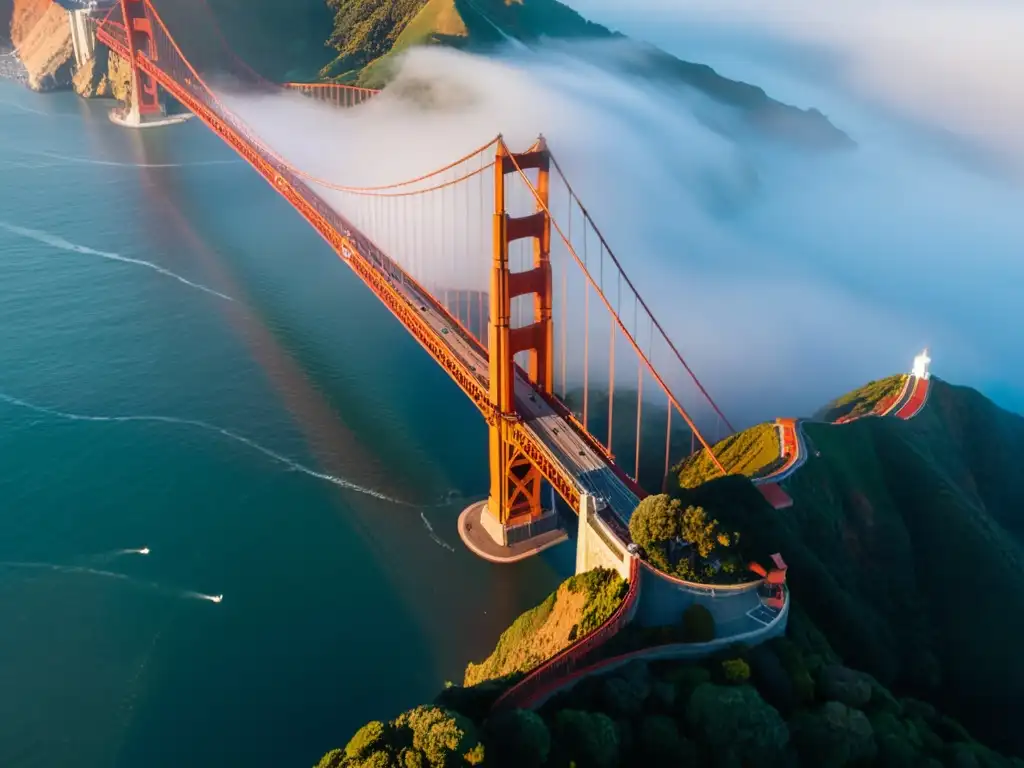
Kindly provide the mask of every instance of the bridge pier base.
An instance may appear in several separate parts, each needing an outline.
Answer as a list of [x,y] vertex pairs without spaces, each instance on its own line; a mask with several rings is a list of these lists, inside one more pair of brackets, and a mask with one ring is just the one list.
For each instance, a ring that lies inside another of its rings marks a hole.
[[157,113],[141,114],[137,109],[128,108],[113,108],[109,114],[109,119],[114,123],[123,127],[138,129],[160,127],[182,123],[194,116],[190,113],[168,115],[162,110]]
[[569,534],[560,527],[558,515],[554,509],[546,510],[538,517],[518,525],[504,526],[487,510],[487,500],[469,505],[461,514],[458,523],[458,531],[461,539],[470,551],[482,558],[494,563],[513,563],[539,553],[566,540]]

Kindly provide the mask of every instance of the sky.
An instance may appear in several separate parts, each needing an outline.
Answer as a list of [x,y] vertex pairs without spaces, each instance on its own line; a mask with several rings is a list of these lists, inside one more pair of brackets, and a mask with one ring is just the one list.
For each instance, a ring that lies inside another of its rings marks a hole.
[[[741,0],[636,0],[628,6],[606,0],[572,0],[581,13],[688,60],[710,64],[726,76],[759,85],[780,102],[819,109],[858,143],[852,151],[824,153],[795,148],[756,135],[722,132],[736,117],[696,93],[654,85],[593,62],[631,54],[628,44],[548,45],[532,51],[513,46],[488,59],[448,50],[413,50],[404,60],[396,88],[356,111],[337,111],[297,97],[224,96],[230,107],[294,164],[318,177],[354,187],[395,182],[446,164],[501,133],[513,149],[523,149],[541,132],[609,244],[687,361],[736,425],[811,412],[831,398],[872,379],[909,370],[914,354],[929,346],[936,375],[983,390],[1005,406],[1024,412],[1024,215],[1024,94],[1012,75],[1024,71],[1024,51],[1010,32],[1024,28],[1024,6],[992,2],[839,2],[765,7]],[[393,218],[371,235],[398,247],[422,238]],[[466,259],[489,232],[490,217],[467,214]],[[486,279],[486,257],[460,273],[473,286]],[[339,192],[324,193],[342,210],[362,205]],[[432,107],[410,94],[426,82],[431,88]],[[424,209],[416,216],[433,221],[438,214]],[[563,219],[568,208],[558,203],[553,212]]]

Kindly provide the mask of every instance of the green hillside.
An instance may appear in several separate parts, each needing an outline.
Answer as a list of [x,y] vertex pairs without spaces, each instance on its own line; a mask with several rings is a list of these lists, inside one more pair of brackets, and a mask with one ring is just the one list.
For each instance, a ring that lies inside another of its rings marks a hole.
[[[336,14],[330,40],[338,55],[320,74],[323,78],[370,87],[381,87],[395,74],[394,57],[414,44],[440,44],[483,52],[510,37],[530,45],[542,38],[561,40],[620,40],[625,44],[629,42],[624,36],[589,21],[556,0],[326,0]],[[852,145],[852,141],[816,110],[803,110],[772,100],[761,88],[724,78],[705,65],[682,61],[650,45],[633,42],[630,48],[613,57],[599,50],[592,52],[589,62],[671,86],[689,86],[739,111],[759,130],[807,145],[835,147]]]
[[[325,755],[321,768],[472,765],[601,768],[690,765],[827,766],[1024,766],[1024,761],[995,753],[1024,755],[1019,723],[1024,717],[1024,661],[1014,629],[1024,607],[1024,490],[1018,465],[1024,450],[1024,418],[1000,409],[977,392],[934,379],[928,406],[914,420],[868,419],[845,425],[807,424],[807,434],[817,452],[787,484],[795,505],[781,512],[771,509],[745,476],[735,475],[674,492],[681,508],[703,508],[722,530],[742,532],[738,545],[744,560],[784,553],[794,602],[786,637],[752,649],[735,649],[696,665],[677,662],[635,663],[605,676],[589,679],[547,703],[537,714],[519,712],[487,716],[503,682],[443,690],[432,706],[413,710],[388,723],[371,723],[344,748]],[[526,648],[537,634],[537,611],[552,613],[544,604],[515,623],[532,628],[513,637]],[[845,402],[864,402],[863,391]]]
[[[753,558],[780,551],[790,565],[792,593],[847,663],[874,674],[883,682],[940,703],[986,737],[1024,752],[1019,733],[1004,724],[1024,716],[1024,659],[1010,630],[1024,605],[1024,486],[1018,462],[1024,451],[1024,418],[1000,409],[977,392],[934,379],[929,404],[914,420],[868,419],[845,425],[806,424],[805,431],[817,452],[786,484],[795,506],[774,513],[751,485],[739,477],[719,480],[684,494],[685,503],[702,505],[725,524],[743,532],[745,547]],[[991,717],[993,709],[1015,713],[1008,721]]]

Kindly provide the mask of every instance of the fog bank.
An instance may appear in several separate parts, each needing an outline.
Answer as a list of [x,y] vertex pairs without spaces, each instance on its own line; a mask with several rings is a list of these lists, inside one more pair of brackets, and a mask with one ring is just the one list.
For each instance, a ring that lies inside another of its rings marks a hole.
[[[726,25],[711,7],[688,4],[684,14],[654,16],[662,36],[693,41],[696,20],[716,27],[701,44],[719,51],[724,73],[765,87],[770,96],[802,106],[817,106],[859,143],[855,151],[824,155],[715,130],[734,117],[697,94],[669,92],[591,64],[595,46],[557,46],[531,52],[509,49],[491,60],[441,49],[415,50],[406,56],[397,88],[362,107],[345,113],[292,95],[275,97],[227,96],[227,102],[275,148],[303,169],[343,185],[371,185],[399,181],[442,166],[502,132],[511,147],[521,150],[543,131],[567,175],[643,295],[691,365],[734,423],[811,412],[826,400],[864,381],[908,369],[914,354],[928,344],[939,376],[1001,394],[1003,403],[1022,408],[1024,316],[1018,285],[1024,277],[1024,228],[1021,184],[982,165],[920,124],[903,118],[929,100],[916,90],[914,101],[878,101],[818,68],[792,66],[807,54],[807,43],[782,23],[754,32],[752,10],[746,24]],[[474,243],[490,229],[487,209],[468,221]],[[431,107],[409,95],[415,81],[432,84]],[[587,14],[600,0],[576,0],[577,8]],[[985,145],[1003,153],[1006,147],[997,137]],[[906,113],[894,114],[891,104],[908,105]],[[869,4],[863,18],[884,12]],[[475,281],[486,276],[486,253]],[[331,202],[345,207],[337,192]]]

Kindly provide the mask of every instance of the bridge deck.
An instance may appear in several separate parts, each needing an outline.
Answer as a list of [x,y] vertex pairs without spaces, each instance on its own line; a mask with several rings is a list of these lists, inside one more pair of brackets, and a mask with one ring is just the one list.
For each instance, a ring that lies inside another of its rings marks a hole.
[[[580,492],[604,498],[617,519],[625,526],[640,500],[608,464],[606,459],[585,440],[542,398],[537,395],[531,383],[518,371],[515,382],[516,409],[523,419],[524,425],[562,467],[575,478]],[[420,288],[414,284],[393,281],[392,285],[417,307],[437,336],[474,374],[482,386],[489,386],[489,365],[487,357],[459,326],[455,325],[422,294]]]
[[[338,245],[342,236],[354,245],[359,254],[346,254],[356,271],[364,281],[388,284],[407,306],[401,308],[418,316],[429,329],[431,345],[444,347],[456,357],[460,367],[471,374],[485,395],[489,378],[487,354],[437,301],[407,275],[348,220],[288,167],[267,155],[247,137],[248,131],[236,116],[227,114],[215,96],[193,76],[174,77],[139,51],[136,62],[235,149],[306,217],[344,258],[346,247]],[[640,498],[610,463],[608,457],[538,393],[519,370],[515,380],[516,407],[530,442],[540,447],[561,471],[555,474],[571,477],[576,495],[586,493],[605,499],[612,517],[623,527],[615,532],[625,541],[629,534],[624,530]],[[125,27],[110,19],[99,27],[99,39],[123,56],[129,56]],[[159,59],[173,61],[178,53],[158,37]],[[477,405],[484,407],[477,392]],[[290,195],[293,191],[304,204]],[[397,307],[387,304],[394,313]],[[558,491],[566,497],[565,488]],[[368,267],[373,276],[365,274]]]

